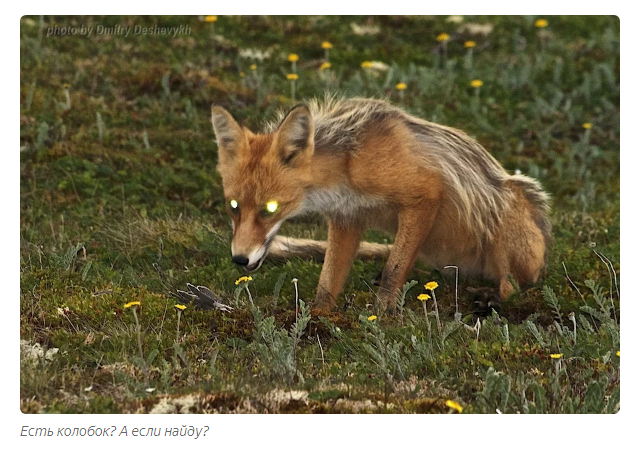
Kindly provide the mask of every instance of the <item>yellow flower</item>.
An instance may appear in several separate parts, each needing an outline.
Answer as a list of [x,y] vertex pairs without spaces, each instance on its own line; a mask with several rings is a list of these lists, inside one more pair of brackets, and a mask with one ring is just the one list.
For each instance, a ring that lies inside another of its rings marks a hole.
[[68,89],[72,86],[70,84],[66,83],[64,83],[63,86],[64,89]]
[[396,89],[399,90],[404,90],[408,87],[407,86],[405,83],[401,82],[397,84],[396,85]]
[[464,47],[467,48],[472,48],[476,46],[476,42],[471,40],[464,42]]
[[433,281],[432,281],[425,284],[424,288],[431,291],[434,291],[438,286],[437,282]]
[[292,53],[288,55],[288,61],[293,62],[297,62],[299,59],[299,55]]
[[297,80],[298,78],[298,74],[287,74],[287,76],[286,76],[288,80]]
[[458,403],[452,400],[447,400],[446,402],[446,406],[457,411],[459,413],[461,413],[463,409],[463,407]]
[[620,357],[620,351],[619,349],[616,353],[617,356]]
[[538,28],[544,28],[548,26],[548,21],[545,19],[539,19],[535,21],[534,25]]
[[250,68],[251,70],[255,70],[257,69],[257,65],[256,64],[252,64],[251,66],[250,64]]
[[442,33],[437,36],[436,40],[440,42],[448,41],[450,39],[450,35],[446,33]]
[[372,315],[368,317],[368,321],[374,321],[378,318],[377,317],[376,315]]
[[124,306],[124,308],[129,308],[133,306],[141,306],[141,302],[139,301],[131,301],[133,302],[126,303]]
[[372,66],[372,62],[370,61],[363,61],[361,65],[362,68],[371,68]]
[[216,22],[218,18],[217,19],[217,15],[207,15],[209,16],[205,16],[204,19],[205,22]]
[[549,356],[553,359],[559,359],[564,355],[560,353],[556,353],[558,354],[552,354]]
[[181,304],[178,304],[174,305],[175,308],[181,311],[184,311],[186,308],[186,306]]
[[244,72],[240,72],[239,75],[241,77],[245,77],[246,74]]
[[235,285],[239,286],[238,285],[243,282],[248,282],[253,280],[251,276],[243,276],[241,277],[235,281]]
[[331,68],[331,63],[327,62],[325,62],[321,64],[320,69],[322,70]]
[[592,128],[592,123],[588,122],[587,122],[582,125],[582,126],[584,129],[588,129],[587,130]]
[[475,88],[479,88],[483,85],[483,81],[478,79],[477,79],[470,81],[470,85]]
[[425,301],[429,299],[431,299],[430,295],[422,293],[423,294],[418,295],[417,299],[421,301]]
[[321,45],[322,48],[325,49],[332,49],[333,47],[333,45],[328,41],[324,41]]

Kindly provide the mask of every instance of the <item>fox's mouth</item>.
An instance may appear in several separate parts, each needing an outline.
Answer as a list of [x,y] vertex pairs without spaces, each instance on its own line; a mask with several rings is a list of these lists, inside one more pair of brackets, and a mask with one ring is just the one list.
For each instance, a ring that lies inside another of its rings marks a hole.
[[268,238],[268,239],[265,243],[262,248],[264,251],[263,255],[256,261],[243,267],[246,272],[253,272],[259,269],[262,264],[268,255],[269,253],[270,246],[274,238],[275,234],[276,233],[272,233]]
[[244,266],[244,270],[247,272],[253,272],[257,270],[261,265],[265,258],[265,256],[255,263],[251,265]]

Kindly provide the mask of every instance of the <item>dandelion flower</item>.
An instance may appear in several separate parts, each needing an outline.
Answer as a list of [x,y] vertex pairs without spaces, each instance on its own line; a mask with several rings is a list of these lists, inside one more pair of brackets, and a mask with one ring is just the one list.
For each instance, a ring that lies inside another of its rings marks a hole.
[[371,68],[372,66],[372,62],[370,61],[364,61],[363,63],[362,61],[361,67],[365,69],[367,68]]
[[477,79],[470,81],[470,85],[475,88],[479,88],[483,85],[483,81],[478,79]]
[[556,353],[558,354],[552,354],[549,356],[553,359],[559,359],[564,355],[560,353]]
[[243,276],[241,277],[235,281],[235,285],[237,285],[237,287],[240,283],[252,281],[253,280],[251,276]]
[[333,45],[328,41],[324,41],[321,45],[322,48],[327,50],[328,49],[332,49],[333,47]]
[[534,25],[538,28],[544,28],[548,26],[548,21],[545,19],[539,19],[535,21]]
[[257,69],[257,65],[256,64],[252,64],[251,66],[250,64],[250,68],[251,70],[255,70]]
[[66,83],[64,83],[63,86],[64,89],[68,89],[72,86],[70,84]]
[[467,48],[474,48],[476,46],[476,42],[471,40],[464,42],[464,47]]
[[131,301],[133,302],[126,303],[124,306],[125,309],[129,308],[133,306],[140,306],[141,304],[141,302],[139,301]]
[[401,82],[397,84],[396,85],[396,89],[399,90],[403,90],[407,89],[407,84]]
[[437,282],[433,281],[432,281],[425,284],[424,288],[431,291],[434,291],[438,286]]
[[440,42],[444,42],[449,40],[450,39],[450,35],[446,33],[442,33],[437,36],[436,40]]
[[321,64],[320,69],[323,70],[331,68],[332,64],[328,62],[325,62]]
[[430,295],[422,293],[423,294],[418,295],[417,298],[417,299],[421,301],[425,301],[429,299],[431,299]]
[[617,356],[620,357],[620,351],[619,349],[616,353]]
[[186,308],[186,306],[181,304],[178,304],[174,305],[175,308],[181,311],[184,311]]
[[461,413],[463,409],[463,408],[460,404],[455,401],[451,400],[447,400],[446,402],[446,406],[457,411],[459,413]]
[[216,22],[218,18],[217,19],[217,15],[207,15],[209,16],[205,16],[204,19],[205,22]]
[[288,79],[286,80],[297,80],[298,78],[298,74],[294,74],[294,73],[292,74],[287,74],[286,78]]
[[299,55],[297,54],[292,53],[288,55],[288,61],[293,62],[297,62],[299,59]]
[[587,122],[583,124],[582,123],[582,127],[587,130],[593,128],[592,123],[588,122]]
[[368,321],[374,321],[378,318],[377,317],[376,315],[372,315],[368,317]]

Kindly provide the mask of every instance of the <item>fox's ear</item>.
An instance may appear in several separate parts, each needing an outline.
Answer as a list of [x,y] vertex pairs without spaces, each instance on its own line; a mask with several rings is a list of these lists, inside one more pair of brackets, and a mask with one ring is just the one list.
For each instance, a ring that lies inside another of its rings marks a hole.
[[221,106],[213,105],[211,109],[211,120],[219,148],[219,158],[222,155],[234,155],[234,152],[239,148],[244,137],[243,130],[230,113]]
[[312,155],[314,148],[314,126],[311,114],[306,105],[298,105],[291,109],[279,126],[276,140],[279,153],[284,163],[288,165],[294,164]]

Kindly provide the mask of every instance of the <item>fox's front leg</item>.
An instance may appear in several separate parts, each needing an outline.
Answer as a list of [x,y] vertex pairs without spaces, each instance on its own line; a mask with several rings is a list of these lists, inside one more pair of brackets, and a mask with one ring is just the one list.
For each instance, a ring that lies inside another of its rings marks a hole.
[[363,226],[347,223],[330,219],[328,233],[327,248],[317,290],[314,306],[315,309],[324,311],[333,308],[339,294],[342,290],[356,254],[363,231]]
[[393,247],[382,274],[381,284],[377,296],[377,302],[378,310],[385,310],[394,307],[398,289],[405,283],[407,274],[415,262],[419,251],[433,226],[438,209],[423,206],[414,208],[403,208],[398,215],[398,228]]

